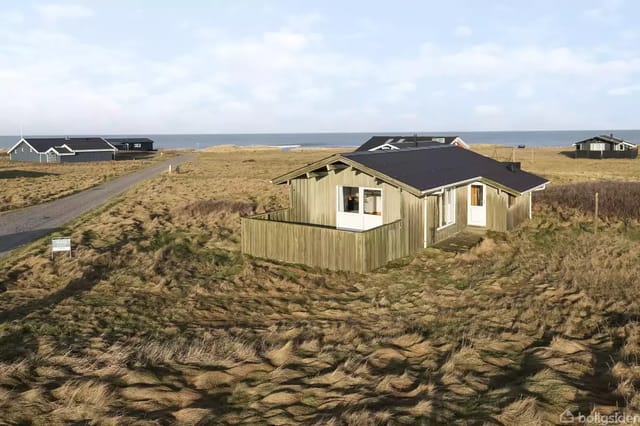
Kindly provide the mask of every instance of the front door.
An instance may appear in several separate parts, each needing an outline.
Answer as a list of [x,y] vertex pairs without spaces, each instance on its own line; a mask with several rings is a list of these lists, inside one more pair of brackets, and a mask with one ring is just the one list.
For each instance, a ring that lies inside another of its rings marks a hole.
[[468,224],[474,226],[486,226],[486,188],[484,184],[475,183],[468,186]]

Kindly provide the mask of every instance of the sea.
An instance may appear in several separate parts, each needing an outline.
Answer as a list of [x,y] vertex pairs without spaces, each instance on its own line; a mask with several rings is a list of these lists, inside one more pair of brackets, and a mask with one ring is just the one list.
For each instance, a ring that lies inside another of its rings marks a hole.
[[[640,130],[561,130],[559,131],[473,131],[459,132],[455,131],[439,132],[428,131],[375,133],[277,133],[231,134],[125,134],[99,135],[105,137],[148,137],[155,141],[155,147],[163,149],[201,149],[212,146],[223,145],[254,146],[273,146],[285,149],[297,147],[313,148],[350,147],[358,146],[374,135],[413,135],[414,133],[426,135],[456,135],[461,137],[465,142],[473,144],[495,144],[509,146],[566,147],[577,141],[601,134],[613,135],[633,143],[640,143]],[[19,140],[19,136],[15,135],[0,136],[0,148],[10,148]],[[34,135],[34,137],[92,136],[96,135]]]

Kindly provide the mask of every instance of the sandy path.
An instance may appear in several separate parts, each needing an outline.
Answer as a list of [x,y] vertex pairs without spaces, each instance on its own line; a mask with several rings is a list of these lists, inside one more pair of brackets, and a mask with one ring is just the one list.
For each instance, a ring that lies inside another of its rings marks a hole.
[[103,184],[75,194],[49,202],[25,208],[0,213],[0,257],[22,245],[44,236],[80,215],[99,206],[111,198],[120,194],[132,186],[167,170],[170,163],[173,167],[177,165],[195,158],[194,154],[183,154],[160,163],[115,179]]

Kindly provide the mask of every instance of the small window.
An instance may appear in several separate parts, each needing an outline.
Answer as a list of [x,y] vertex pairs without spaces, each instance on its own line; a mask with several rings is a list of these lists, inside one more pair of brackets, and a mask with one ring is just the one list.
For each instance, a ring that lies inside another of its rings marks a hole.
[[359,187],[346,187],[342,187],[342,202],[341,211],[344,212],[355,213],[359,213]]
[[136,143],[132,146],[135,148],[140,148],[143,146],[139,143]]
[[471,185],[470,189],[471,191],[471,206],[476,206],[480,207],[483,206],[483,186],[479,185]]
[[510,194],[508,194],[508,206],[509,208],[515,205],[516,199],[516,197]]
[[382,216],[382,191],[373,189],[364,189],[363,193],[364,209],[365,214],[375,215]]
[[444,190],[442,194],[438,195],[438,226],[442,227],[453,224],[455,223],[456,207],[455,209],[456,201],[455,188],[451,188]]

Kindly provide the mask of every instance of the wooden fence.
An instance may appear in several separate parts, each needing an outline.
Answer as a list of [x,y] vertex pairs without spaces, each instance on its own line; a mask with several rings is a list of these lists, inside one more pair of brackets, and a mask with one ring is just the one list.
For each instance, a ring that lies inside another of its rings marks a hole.
[[334,270],[340,270],[364,273],[380,267],[392,260],[409,255],[408,244],[402,231],[403,221],[399,220],[370,230],[361,232],[341,230],[335,228],[308,224],[287,222],[288,210],[280,210],[242,219],[242,252],[248,255],[290,263],[301,264]]

